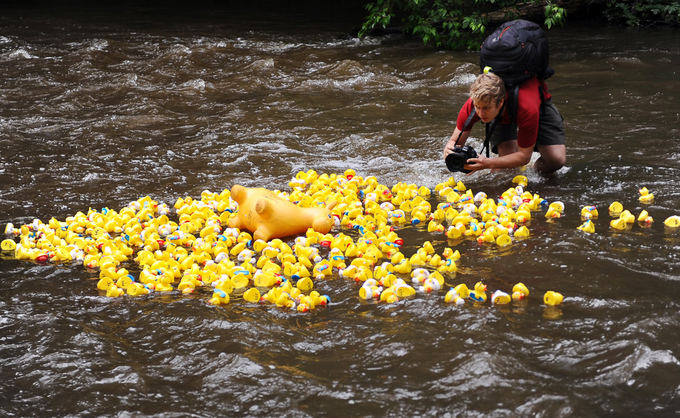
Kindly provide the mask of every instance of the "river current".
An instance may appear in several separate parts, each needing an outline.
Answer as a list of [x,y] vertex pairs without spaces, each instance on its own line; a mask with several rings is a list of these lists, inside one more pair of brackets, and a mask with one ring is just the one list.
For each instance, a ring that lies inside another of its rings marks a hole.
[[[468,175],[448,173],[440,155],[478,68],[476,53],[432,50],[394,35],[357,39],[342,25],[224,15],[185,17],[129,13],[125,19],[102,15],[24,14],[14,11],[0,16],[0,226],[60,219],[91,208],[121,208],[144,195],[171,205],[180,197],[200,198],[203,190],[218,192],[237,184],[283,190],[300,170],[342,174],[348,168],[391,187],[401,181],[431,188],[453,176],[475,191],[499,197],[518,173],[528,176],[527,190],[565,204],[565,216],[549,222],[538,212],[530,225],[531,237],[503,249],[467,239],[454,244],[461,254],[460,271],[447,284],[484,282],[492,289],[508,290],[520,280],[532,290],[527,304],[504,307],[445,304],[443,290],[390,304],[361,301],[356,283],[336,276],[315,285],[332,299],[330,305],[305,314],[235,299],[227,306],[208,305],[209,294],[108,298],[96,289],[97,274],[79,264],[55,265],[16,260],[4,255],[0,263],[0,412],[6,416],[235,416],[676,416],[680,411],[680,234],[663,227],[664,218],[680,214],[680,83],[680,31],[668,29],[639,31],[574,24],[550,31],[551,62],[557,73],[547,83],[566,124],[568,165],[548,180],[530,170]],[[616,200],[636,215],[644,208],[656,219],[650,228],[610,229],[607,207]],[[439,251],[450,244],[444,235],[411,225],[397,228],[407,254],[429,239]],[[600,213],[594,234],[579,231],[581,207],[596,204]],[[558,308],[545,307],[541,296],[546,290],[558,290],[566,299]],[[638,202],[640,187],[646,187],[656,196],[652,205]],[[474,129],[471,142],[479,150],[483,131]]]

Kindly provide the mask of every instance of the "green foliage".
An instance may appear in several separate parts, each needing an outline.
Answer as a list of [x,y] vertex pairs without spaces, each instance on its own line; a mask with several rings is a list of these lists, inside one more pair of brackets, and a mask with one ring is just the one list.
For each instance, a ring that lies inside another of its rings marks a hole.
[[680,23],[680,1],[658,0],[635,0],[631,1],[611,0],[607,0],[605,15],[610,22],[623,23],[629,26],[638,26],[659,23],[676,24]]
[[387,28],[391,21],[392,16],[391,0],[377,0],[367,4],[366,7],[368,14],[358,35],[362,37],[371,30],[377,27]]
[[[368,14],[358,35],[362,37],[376,28],[385,28],[396,21],[404,33],[419,38],[425,44],[440,48],[463,49],[478,49],[488,26],[493,21],[514,19],[519,17],[516,1],[504,0],[374,0],[366,5]],[[544,23],[547,28],[563,23],[566,18],[566,12],[563,8],[545,0],[531,0],[524,5],[544,5],[545,13]]]
[[566,10],[549,2],[545,6],[545,18],[544,22],[545,26],[549,29],[558,24],[562,24],[566,19]]

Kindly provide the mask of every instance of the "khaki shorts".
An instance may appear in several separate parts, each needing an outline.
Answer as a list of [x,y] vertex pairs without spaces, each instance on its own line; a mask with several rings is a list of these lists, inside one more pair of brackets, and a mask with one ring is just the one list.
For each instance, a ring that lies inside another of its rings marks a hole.
[[[541,105],[539,119],[539,127],[536,145],[558,145],[565,144],[565,137],[563,123],[563,118],[550,98]],[[517,139],[517,123],[510,124],[497,124],[494,129],[490,141],[491,152],[498,153],[496,146],[502,142]]]

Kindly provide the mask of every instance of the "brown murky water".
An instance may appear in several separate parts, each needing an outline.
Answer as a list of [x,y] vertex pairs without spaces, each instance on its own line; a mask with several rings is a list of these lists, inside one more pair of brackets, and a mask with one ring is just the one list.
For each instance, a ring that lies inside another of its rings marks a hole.
[[[525,308],[455,307],[443,303],[443,294],[423,295],[391,305],[361,302],[356,283],[336,278],[316,285],[333,300],[329,307],[302,314],[235,301],[225,307],[208,306],[206,295],[109,299],[97,292],[93,275],[78,265],[58,266],[0,259],[0,410],[5,415],[370,415],[531,416],[676,415],[680,410],[680,314],[680,238],[662,227],[664,218],[680,213],[680,130],[680,32],[672,30],[636,31],[572,25],[550,32],[555,77],[548,84],[567,125],[568,167],[548,181],[528,170],[529,188],[549,201],[564,201],[566,217],[550,223],[537,215],[530,238],[501,251],[472,241],[458,242],[461,270],[453,281],[471,284],[482,278],[492,288],[507,289],[521,279],[533,292]],[[339,174],[349,167],[390,187],[400,181],[433,187],[450,176],[439,156],[477,69],[477,54],[436,51],[393,37],[355,39],[343,27],[257,22],[227,16],[199,19],[68,17],[0,17],[0,225],[62,218],[90,208],[120,208],[144,195],[171,204],[179,197],[199,196],[203,190],[220,191],[237,183],[283,189],[300,169]],[[605,208],[616,199],[635,214],[646,208],[656,220],[652,228],[611,231]],[[473,190],[499,196],[517,171],[460,177]],[[409,249],[429,240],[442,249],[447,238],[410,225],[399,230]],[[593,235],[578,231],[580,208],[597,204],[601,215]],[[540,298],[547,289],[560,290],[567,299],[557,312],[548,311]],[[638,189],[645,185],[657,196],[652,206],[638,203]],[[481,127],[472,142],[480,148]]]

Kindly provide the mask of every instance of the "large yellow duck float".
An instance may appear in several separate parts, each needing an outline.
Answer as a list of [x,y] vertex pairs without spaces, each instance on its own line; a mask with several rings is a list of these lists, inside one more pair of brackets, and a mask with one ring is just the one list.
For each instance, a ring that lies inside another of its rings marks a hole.
[[335,223],[330,211],[335,205],[334,201],[324,207],[310,208],[300,207],[289,201],[281,198],[271,191],[263,188],[248,188],[238,185],[234,185],[231,190],[231,196],[239,205],[238,214],[229,220],[229,226],[233,228],[246,229],[253,233],[253,238],[268,241],[273,238],[281,238],[305,233],[310,227],[323,234],[328,233]]

